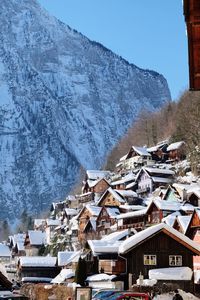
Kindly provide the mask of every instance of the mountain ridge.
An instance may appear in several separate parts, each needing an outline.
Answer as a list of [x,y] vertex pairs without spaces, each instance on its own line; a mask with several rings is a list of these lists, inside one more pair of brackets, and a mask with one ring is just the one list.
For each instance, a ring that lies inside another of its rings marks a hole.
[[2,218],[8,215],[14,218],[19,216],[22,209],[36,213],[40,210],[45,208],[55,199],[63,199],[77,179],[81,167],[89,169],[100,167],[109,150],[126,131],[133,122],[143,107],[152,111],[159,108],[171,99],[169,90],[165,77],[154,71],[143,70],[128,62],[99,43],[90,40],[55,18],[51,16],[34,0],[3,0],[0,16],[0,24],[2,29],[0,33],[0,127],[1,159],[0,176],[1,184],[0,188],[1,194],[0,203],[3,208],[0,214]]

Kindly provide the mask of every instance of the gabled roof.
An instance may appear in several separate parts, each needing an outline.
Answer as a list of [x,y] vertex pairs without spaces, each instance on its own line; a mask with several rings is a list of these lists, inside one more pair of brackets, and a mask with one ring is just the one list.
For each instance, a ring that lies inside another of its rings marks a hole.
[[171,151],[180,149],[181,147],[182,146],[186,143],[183,141],[178,141],[180,142],[176,142],[171,144],[167,147],[167,151]]
[[62,269],[60,273],[53,279],[52,278],[51,283],[57,284],[61,284],[62,283],[67,279],[71,278],[75,276],[75,271],[71,269]]
[[61,221],[58,219],[46,219],[47,226],[57,226],[61,225]]
[[8,246],[4,244],[0,243],[0,257],[11,257],[11,252]]
[[44,245],[46,242],[46,232],[43,232],[39,230],[29,230],[28,233],[29,238],[30,242],[30,245]]
[[52,267],[56,266],[57,257],[43,256],[35,256],[27,257],[29,256],[24,256],[19,258],[19,262],[22,267]]
[[162,200],[159,198],[154,198],[149,204],[147,208],[147,213],[149,212],[150,208],[154,203],[158,209],[168,211],[179,211],[181,206],[181,204],[177,201],[170,201]]
[[177,241],[197,255],[200,255],[200,245],[199,245],[184,235],[173,228],[164,223],[160,223],[160,224],[152,226],[144,230],[139,232],[133,236],[124,241],[119,247],[119,252],[120,254],[124,254],[128,252],[132,249],[136,247],[140,244],[149,239],[160,232],[164,232],[164,233]]
[[98,205],[102,202],[106,194],[110,193],[113,197],[115,199],[120,203],[125,203],[125,201],[122,196],[119,195],[118,191],[113,189],[110,187],[109,187],[100,198],[97,204]]
[[97,255],[103,253],[118,253],[119,246],[124,242],[120,241],[116,241],[114,243],[111,239],[111,241],[99,240],[88,240],[88,243],[93,254],[93,255]]
[[69,264],[74,261],[77,262],[80,256],[81,252],[79,251],[59,251],[58,254],[58,266],[65,266]]
[[189,223],[191,219],[191,215],[189,216],[177,216],[176,219],[179,224],[180,225],[183,232],[183,234],[185,234],[187,230]]
[[79,211],[78,211],[75,209],[69,208],[65,208],[65,211],[66,215],[71,216],[76,216],[77,215]]
[[95,180],[109,177],[111,174],[111,172],[110,171],[94,170],[87,170],[86,173],[87,179]]
[[173,227],[174,224],[177,216],[179,216],[182,214],[178,211],[177,211],[175,212],[174,212],[163,218],[162,221],[163,222],[170,226],[171,227]]
[[155,174],[171,175],[174,175],[175,173],[175,172],[169,169],[160,168],[156,167],[155,168],[153,167],[144,167],[144,168],[150,175]]
[[106,207],[106,210],[108,214],[110,217],[111,218],[116,218],[120,213],[119,208],[115,207]]
[[136,152],[139,156],[149,156],[150,158],[151,154],[147,151],[147,148],[145,147],[132,146],[128,153],[126,157],[127,159],[127,157],[132,150]]
[[128,229],[124,229],[126,230],[118,231],[114,232],[105,236],[101,239],[101,241],[105,241],[113,243],[122,239],[128,236],[129,235],[129,231]]
[[147,208],[143,208],[145,209],[139,209],[141,210],[131,212],[123,213],[117,216],[116,219],[124,219],[131,218],[139,216],[145,216],[147,212]]

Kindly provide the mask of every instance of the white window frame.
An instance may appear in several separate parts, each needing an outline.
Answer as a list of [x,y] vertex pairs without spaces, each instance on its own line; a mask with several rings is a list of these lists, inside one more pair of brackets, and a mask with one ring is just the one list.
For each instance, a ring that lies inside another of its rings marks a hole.
[[182,255],[169,255],[169,266],[182,266]]
[[143,259],[144,265],[148,266],[147,265],[151,266],[153,265],[157,265],[157,257],[156,255],[148,254],[144,254]]

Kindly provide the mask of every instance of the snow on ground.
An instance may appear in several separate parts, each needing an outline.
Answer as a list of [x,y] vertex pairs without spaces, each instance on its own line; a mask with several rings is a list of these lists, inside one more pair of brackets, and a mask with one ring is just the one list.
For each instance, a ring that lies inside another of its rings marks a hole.
[[[198,300],[199,298],[190,293],[187,293],[182,290],[178,290],[180,295],[183,297],[183,300]],[[159,295],[157,295],[152,299],[155,300],[172,300],[172,299],[174,295],[174,293],[172,292],[170,293],[163,294]]]

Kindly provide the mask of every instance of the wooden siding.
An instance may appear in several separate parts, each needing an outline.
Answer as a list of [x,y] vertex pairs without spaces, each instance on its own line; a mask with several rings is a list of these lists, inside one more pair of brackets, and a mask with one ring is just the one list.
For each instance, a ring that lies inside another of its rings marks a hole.
[[120,206],[121,203],[116,199],[114,197],[110,192],[109,192],[105,193],[105,194],[101,200],[99,204],[99,206]]
[[108,274],[112,274],[116,275],[127,272],[126,271],[126,260],[122,259],[123,258],[118,258],[118,260],[99,260],[99,272],[103,271],[104,273]]
[[188,42],[189,62],[189,68],[190,88],[192,90],[200,90],[200,1],[198,0],[184,0],[184,9],[185,19],[187,27]]
[[[148,239],[147,240],[131,250],[125,255],[122,255],[127,258],[127,272],[133,274],[133,278],[136,279],[139,277],[140,272],[145,276],[143,277],[148,278],[148,272],[150,269],[161,268],[166,268],[170,267],[169,264],[169,255],[182,255],[182,266],[186,266],[193,269],[193,253],[184,246],[169,236],[162,232],[161,232]],[[149,266],[145,266],[143,259],[144,255],[156,255],[157,259],[157,263],[154,267],[153,265]]]

